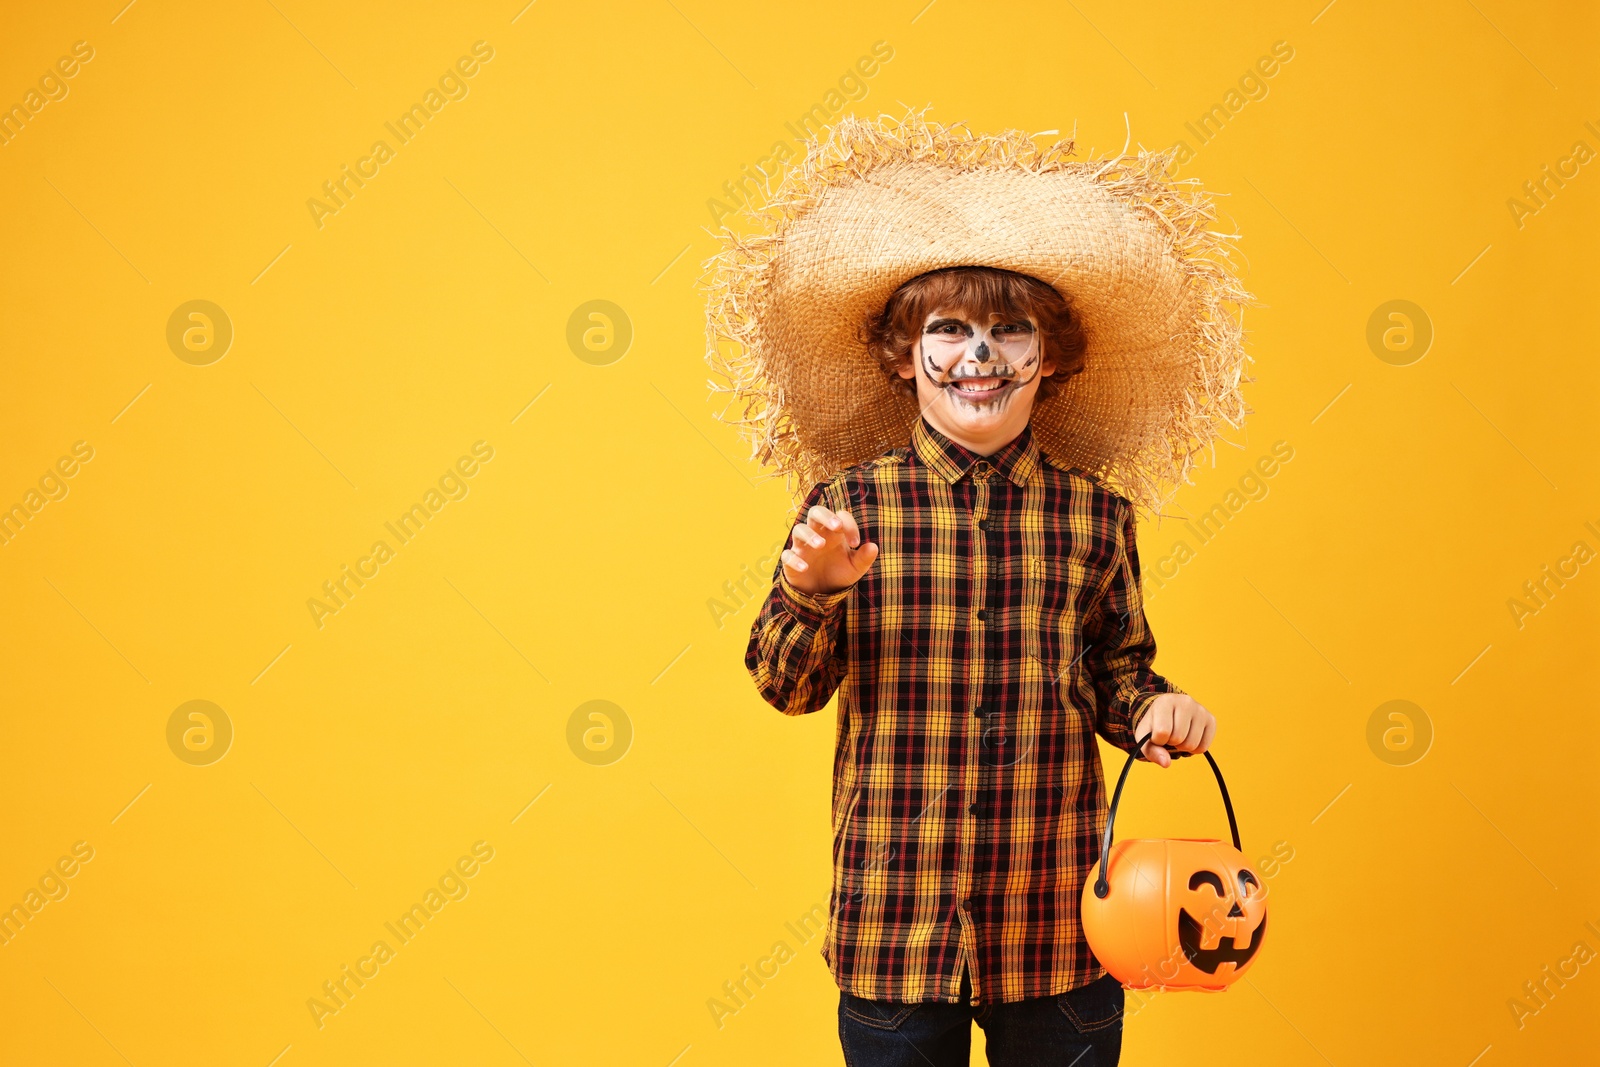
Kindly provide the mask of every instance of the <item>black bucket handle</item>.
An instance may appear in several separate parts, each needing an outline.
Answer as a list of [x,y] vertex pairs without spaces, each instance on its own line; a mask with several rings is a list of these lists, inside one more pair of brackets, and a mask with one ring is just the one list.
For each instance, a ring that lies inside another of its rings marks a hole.
[[[1134,750],[1130,753],[1119,777],[1110,806],[1102,843],[1102,850],[1099,863],[1099,873],[1094,885],[1094,892],[1097,898],[1105,898],[1109,893],[1107,870],[1113,838],[1113,830],[1119,803],[1128,774],[1140,751],[1149,740],[1148,736],[1138,741]],[[1210,752],[1206,751],[1204,755],[1215,775],[1227,813],[1234,849],[1242,851],[1240,836],[1231,799],[1220,769]],[[1193,755],[1187,752],[1174,752],[1169,750],[1172,759]]]

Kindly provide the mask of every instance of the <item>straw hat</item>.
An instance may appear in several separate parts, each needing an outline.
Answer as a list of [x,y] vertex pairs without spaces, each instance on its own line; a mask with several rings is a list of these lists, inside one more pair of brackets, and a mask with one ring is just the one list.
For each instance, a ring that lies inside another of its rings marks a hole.
[[1170,153],[1148,152],[1075,162],[1070,138],[1041,148],[1021,130],[975,136],[962,125],[940,126],[914,111],[901,120],[845,118],[782,175],[765,207],[746,209],[707,266],[709,362],[727,384],[710,383],[742,410],[730,418],[753,447],[751,458],[786,476],[792,496],[907,441],[919,411],[915,398],[896,392],[860,339],[859,328],[905,281],[930,270],[961,265],[990,266],[1032,275],[1055,286],[1080,318],[1087,340],[1084,369],[1033,408],[1032,426],[1043,451],[1058,465],[1080,468],[1147,508],[1159,509],[1223,426],[1237,428],[1249,410],[1243,400],[1242,308],[1253,301],[1236,276],[1229,243],[1237,236],[1219,232],[1211,199],[1192,181],[1169,177]]

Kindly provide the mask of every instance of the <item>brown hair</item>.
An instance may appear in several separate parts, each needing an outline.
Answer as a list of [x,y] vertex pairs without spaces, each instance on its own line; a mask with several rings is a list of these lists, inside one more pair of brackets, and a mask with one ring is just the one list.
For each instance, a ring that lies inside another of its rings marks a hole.
[[1086,338],[1066,299],[1055,288],[1032,276],[998,268],[963,266],[930,271],[901,284],[878,313],[868,315],[860,331],[861,339],[889,376],[891,388],[915,395],[915,384],[896,373],[909,357],[929,313],[945,310],[981,319],[992,315],[1023,316],[1035,322],[1044,346],[1044,355],[1055,362],[1055,373],[1040,378],[1037,399],[1042,399],[1083,369]]

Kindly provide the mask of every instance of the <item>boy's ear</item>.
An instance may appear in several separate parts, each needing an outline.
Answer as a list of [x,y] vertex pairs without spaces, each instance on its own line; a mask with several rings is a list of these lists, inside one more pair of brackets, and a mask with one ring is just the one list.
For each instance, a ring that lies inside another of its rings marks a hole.
[[916,378],[915,361],[918,356],[916,343],[914,343],[908,354],[901,359],[895,369],[897,374],[901,377],[908,380]]

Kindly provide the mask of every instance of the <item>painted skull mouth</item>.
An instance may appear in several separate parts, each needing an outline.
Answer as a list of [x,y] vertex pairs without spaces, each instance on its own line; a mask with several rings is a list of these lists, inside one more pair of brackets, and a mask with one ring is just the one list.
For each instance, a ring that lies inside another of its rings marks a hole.
[[1266,922],[1265,915],[1253,932],[1247,946],[1237,946],[1233,937],[1220,937],[1216,947],[1208,950],[1200,948],[1203,931],[1202,924],[1181,907],[1178,919],[1178,932],[1181,951],[1194,967],[1207,974],[1215,974],[1222,963],[1234,963],[1236,970],[1242,968],[1256,953],[1260,945]]
[[1013,377],[1001,375],[972,375],[955,377],[949,380],[947,388],[969,399],[986,400],[999,397],[1017,382]]

